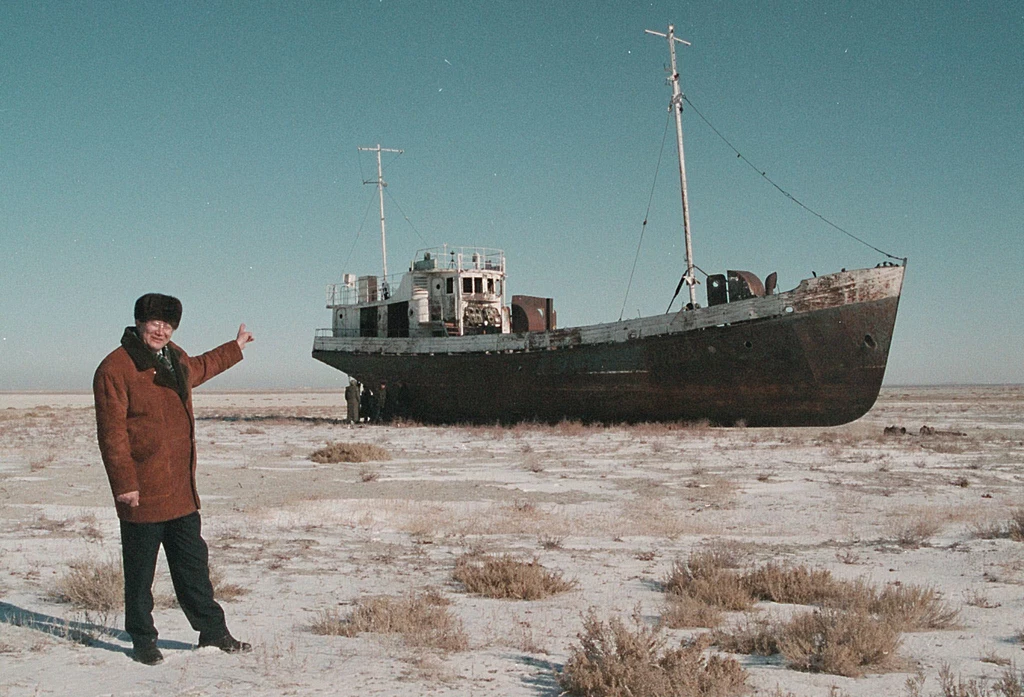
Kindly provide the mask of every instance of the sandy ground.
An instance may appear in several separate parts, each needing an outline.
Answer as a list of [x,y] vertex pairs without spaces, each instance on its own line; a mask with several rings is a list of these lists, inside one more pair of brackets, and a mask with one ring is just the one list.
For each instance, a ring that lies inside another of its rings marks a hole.
[[[195,650],[196,635],[176,607],[155,612],[166,662],[153,668],[134,663],[117,613],[89,613],[47,599],[57,580],[77,561],[119,558],[117,523],[97,448],[91,395],[0,394],[0,697],[20,695],[498,695],[554,697],[560,693],[555,677],[577,640],[582,614],[591,607],[602,617],[627,616],[637,607],[653,623],[664,605],[661,584],[675,561],[712,542],[733,541],[752,565],[778,559],[826,569],[841,578],[934,586],[961,615],[958,629],[906,634],[902,645],[903,671],[852,678],[791,671],[780,660],[740,656],[755,695],[901,695],[908,676],[924,674],[926,694],[936,693],[938,668],[945,663],[965,678],[1000,675],[999,661],[1024,659],[1019,634],[1024,627],[1024,543],[979,537],[978,530],[1006,520],[1021,503],[1024,468],[1024,388],[1020,387],[887,388],[873,411],[854,424],[834,429],[734,429],[631,427],[446,428],[344,425],[344,399],[334,393],[199,393],[195,397],[204,528],[216,571],[247,591],[225,604],[232,633],[256,646],[251,655],[224,655],[214,649]],[[441,591],[471,638],[468,651],[448,654],[409,648],[394,637],[366,634],[351,638],[314,635],[309,626],[320,611],[351,609],[353,601],[371,594],[399,595],[430,588]],[[537,602],[495,600],[469,595],[451,579],[454,561],[469,550],[520,554],[579,582],[576,590]],[[391,460],[357,464],[314,464],[308,456],[327,441],[373,443],[388,450]],[[908,529],[923,530],[921,545],[901,545],[896,540]],[[922,424],[966,435],[919,436]],[[907,437],[882,437],[886,425],[906,426]],[[157,579],[158,592],[169,592],[164,572]],[[761,603],[763,613],[787,610]]]

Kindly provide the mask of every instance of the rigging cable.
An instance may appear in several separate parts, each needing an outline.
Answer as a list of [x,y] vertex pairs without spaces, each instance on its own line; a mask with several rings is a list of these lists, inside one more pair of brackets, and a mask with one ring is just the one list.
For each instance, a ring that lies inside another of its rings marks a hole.
[[[675,300],[678,296],[687,276],[687,271],[684,271],[684,274],[681,278],[669,303],[666,313],[667,314],[671,311],[671,307]],[[692,268],[704,274],[705,278],[709,278],[709,274],[696,264],[692,264]]]
[[644,234],[648,221],[649,212],[652,204],[658,174],[660,170],[660,165],[664,152],[671,115],[671,110],[666,118],[665,129],[653,180],[648,205],[642,225],[636,253],[632,267],[622,307],[620,311],[619,321],[621,321],[623,316],[625,307],[636,267]]
[[893,255],[874,246],[857,236],[834,223],[806,205],[784,189],[757,167],[732,144],[701,112],[685,94],[682,97],[711,130],[742,160],[777,190],[798,205],[831,227],[886,257],[906,263],[906,258]]
[[411,220],[405,213],[397,201],[389,191],[385,190],[385,192],[392,203],[396,206],[403,217],[426,248],[429,244],[421,234]]
[[[341,268],[345,269],[354,251],[357,242],[365,225],[370,209],[377,198],[376,191],[370,198],[361,224],[357,232],[357,234],[346,256]],[[374,182],[373,180],[367,181],[365,175],[362,165],[362,159],[357,156],[357,160],[360,169],[361,181],[365,184]],[[398,205],[389,192],[387,192],[389,197],[394,202],[397,207]],[[396,154],[390,159],[393,161],[400,155]],[[414,225],[413,228],[422,241],[423,239],[416,230]],[[403,210],[402,214],[405,216],[407,221],[409,220]],[[399,205],[399,209],[401,212],[401,208]],[[411,220],[409,222],[412,227]],[[424,242],[426,244],[425,239]]]
[[357,232],[357,234],[341,266],[342,269],[345,269],[351,257],[363,229],[365,225],[371,208],[376,199],[376,192],[370,198],[361,224]]

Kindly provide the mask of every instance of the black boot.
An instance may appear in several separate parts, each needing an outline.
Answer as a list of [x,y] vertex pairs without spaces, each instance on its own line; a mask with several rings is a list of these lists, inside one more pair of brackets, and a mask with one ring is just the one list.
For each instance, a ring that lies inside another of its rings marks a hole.
[[236,639],[229,632],[217,639],[209,639],[200,635],[198,648],[215,647],[227,653],[245,653],[249,652],[253,649],[250,644]]
[[133,642],[133,657],[135,661],[147,665],[156,665],[163,662],[163,657],[156,645],[156,642],[152,640],[142,640],[137,642]]

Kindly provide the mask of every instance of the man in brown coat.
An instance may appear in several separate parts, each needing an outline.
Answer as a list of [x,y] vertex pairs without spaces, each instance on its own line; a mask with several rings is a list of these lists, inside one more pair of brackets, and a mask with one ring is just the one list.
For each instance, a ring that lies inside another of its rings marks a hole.
[[152,666],[164,660],[156,644],[157,634],[152,615],[153,603],[152,587],[159,548],[163,546],[176,596],[192,627],[199,632],[199,647],[214,646],[226,652],[250,651],[250,645],[235,639],[227,629],[224,612],[214,598],[209,573],[207,546],[201,535],[200,504],[196,483],[196,450],[192,389],[242,360],[242,349],[254,338],[241,324],[236,339],[194,358],[169,340],[181,321],[181,301],[168,295],[146,294],[135,303],[135,326],[126,327],[120,345],[99,364],[93,382],[99,446],[120,521],[125,587],[125,629],[132,636],[135,660]]

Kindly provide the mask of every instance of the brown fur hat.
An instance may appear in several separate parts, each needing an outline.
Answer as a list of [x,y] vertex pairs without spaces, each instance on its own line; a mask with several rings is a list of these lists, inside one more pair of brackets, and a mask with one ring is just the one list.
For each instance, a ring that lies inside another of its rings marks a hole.
[[142,296],[136,301],[134,309],[134,317],[137,322],[143,323],[153,320],[159,320],[168,323],[176,330],[180,322],[182,311],[182,304],[176,297],[154,293],[150,293]]

